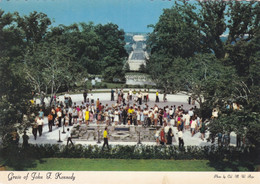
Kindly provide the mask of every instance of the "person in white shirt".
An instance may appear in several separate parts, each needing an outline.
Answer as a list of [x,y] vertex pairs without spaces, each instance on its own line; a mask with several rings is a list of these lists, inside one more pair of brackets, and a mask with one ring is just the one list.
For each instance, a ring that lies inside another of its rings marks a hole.
[[151,110],[148,112],[148,120],[147,118],[148,122],[148,126],[150,126],[152,123],[152,118],[153,114]]
[[157,105],[155,103],[154,110],[154,111],[158,111],[159,110]]
[[190,115],[190,121],[193,116],[194,115],[193,108],[192,108],[188,111],[189,117]]
[[191,124],[191,131],[192,137],[193,137],[195,133],[196,125],[197,124],[195,118],[193,117]]
[[179,128],[177,135],[178,133],[179,147],[179,148],[183,148],[184,146],[183,133]]
[[132,100],[132,90],[130,88],[129,93],[129,98],[131,102]]
[[67,147],[70,141],[72,145],[74,145],[72,141],[71,136],[70,129],[68,127],[67,132]]
[[174,112],[172,108],[172,106],[169,111],[170,120],[171,119],[173,119],[173,116]]
[[117,125],[119,121],[119,114],[118,109],[115,109],[114,114],[114,119],[115,125]]
[[189,129],[190,119],[190,115],[186,112],[183,116],[184,121],[185,125],[185,129]]
[[159,138],[160,134],[160,130],[161,131],[158,127],[155,134],[156,142],[156,144],[159,145],[160,143]]
[[158,120],[158,112],[156,111],[153,112],[154,116],[153,118],[154,120],[154,125],[157,126]]
[[43,126],[44,122],[42,117],[39,117],[37,120],[38,129],[39,135],[40,137],[42,134]]
[[82,118],[82,122],[85,122],[85,119],[86,109],[85,106],[82,110],[82,114],[83,114]]

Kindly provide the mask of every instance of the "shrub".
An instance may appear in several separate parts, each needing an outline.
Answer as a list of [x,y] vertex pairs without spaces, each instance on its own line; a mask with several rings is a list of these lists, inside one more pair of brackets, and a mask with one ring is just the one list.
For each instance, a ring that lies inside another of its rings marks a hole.
[[106,150],[102,151],[102,147],[97,145],[91,146],[93,145],[84,146],[79,144],[74,146],[56,145],[47,144],[43,145],[30,145],[26,148],[22,148],[20,145],[15,147],[15,150],[12,145],[5,147],[1,148],[0,153],[2,158],[9,159],[14,159],[11,157],[15,157],[15,160],[26,158],[36,158],[34,159],[55,157],[62,158],[93,158],[126,159],[166,159],[185,160],[198,159],[196,160],[206,159],[214,161],[218,161],[226,159],[230,161],[243,160],[253,161],[258,155],[258,150],[254,147],[246,147],[242,148],[232,147],[226,147],[206,146],[202,147],[196,146],[188,146],[184,149],[180,149],[176,146],[154,146],[144,145],[124,146],[120,145],[112,146],[110,150]]

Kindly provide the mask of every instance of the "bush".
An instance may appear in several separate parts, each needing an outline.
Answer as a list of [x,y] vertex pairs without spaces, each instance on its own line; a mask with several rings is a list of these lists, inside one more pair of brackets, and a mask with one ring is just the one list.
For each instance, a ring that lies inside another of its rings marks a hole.
[[[102,151],[102,147],[97,145],[92,146],[92,145],[85,146],[81,145],[70,146],[60,145],[55,145],[48,144],[44,145],[30,145],[26,149],[19,146],[14,149],[11,145],[8,147],[4,147],[0,150],[2,158],[11,159],[12,156],[15,157],[15,161],[20,159],[17,157],[26,158],[36,158],[34,159],[55,157],[62,158],[93,158],[126,159],[164,159],[187,160],[195,159],[199,160],[206,159],[214,161],[218,161],[226,159],[230,161],[243,160],[253,161],[258,155],[257,149],[253,147],[238,148],[236,147],[223,147],[207,146],[203,147],[193,146],[188,146],[184,149],[180,149],[176,146],[155,146],[143,145],[125,146],[117,145],[110,148],[112,149]],[[12,152],[20,154],[12,154]]]

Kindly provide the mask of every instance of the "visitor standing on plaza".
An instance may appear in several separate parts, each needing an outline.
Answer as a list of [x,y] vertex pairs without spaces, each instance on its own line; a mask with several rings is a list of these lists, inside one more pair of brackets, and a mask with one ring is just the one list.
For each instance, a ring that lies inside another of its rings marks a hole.
[[190,121],[190,116],[186,111],[183,117],[185,124],[185,129],[188,130],[189,129]]
[[192,120],[192,118],[194,115],[193,108],[192,108],[188,111],[189,117],[190,115],[190,120]]
[[133,95],[131,88],[129,91],[129,98],[131,102],[132,100],[132,93]]
[[74,145],[72,141],[71,136],[70,130],[71,129],[67,128],[67,147],[70,141],[72,145]]
[[89,120],[89,109],[90,108],[86,107],[85,116],[85,122],[88,126]]
[[160,139],[159,138],[160,134],[160,130],[157,126],[157,129],[155,133],[156,144],[159,145],[160,143]]
[[52,121],[52,126],[54,126],[54,120],[56,119],[57,115],[54,107],[52,107],[51,112],[52,118],[53,116]]
[[126,124],[127,116],[127,108],[124,108],[122,112],[122,117],[124,126]]
[[167,95],[165,90],[163,96],[163,101],[166,102],[167,100],[166,95]]
[[38,113],[39,117],[42,118],[44,117],[44,113],[42,109],[40,109],[40,111]]
[[85,90],[83,94],[84,99],[84,103],[86,103],[87,95],[87,91]]
[[134,111],[133,107],[131,106],[128,110],[128,115],[130,122],[131,126],[132,124],[132,118]]
[[172,145],[172,139],[174,135],[173,136],[172,128],[169,128],[169,130],[167,134],[167,145]]
[[100,103],[99,98],[97,98],[96,103],[96,109],[99,109]]
[[205,126],[205,122],[203,121],[200,125],[200,126],[201,139],[204,141],[206,128]]
[[111,90],[111,101],[114,101],[114,92],[115,92],[112,88]]
[[183,148],[184,146],[183,133],[181,129],[178,129],[178,134],[177,132],[178,136],[179,144],[179,148]]
[[106,126],[103,134],[104,142],[102,149],[103,152],[105,146],[106,144],[109,151],[108,139],[108,135],[107,128]]
[[42,134],[43,126],[44,122],[42,118],[43,117],[39,117],[37,121],[38,128],[39,136],[43,135]]
[[51,112],[50,112],[48,116],[48,124],[49,132],[52,132],[53,120],[53,116]]
[[160,144],[163,145],[165,144],[166,140],[165,139],[165,135],[164,130],[162,127],[160,134]]
[[94,104],[94,99],[93,94],[91,94],[90,99],[91,104]]
[[38,125],[37,123],[38,117],[36,117],[34,123],[32,125],[32,133],[34,137],[35,141],[37,137]]
[[159,92],[157,90],[156,95],[156,101],[154,102],[159,102]]
[[147,93],[145,88],[144,93],[144,102],[147,102]]
[[62,115],[61,109],[59,109],[58,113],[57,111],[58,123],[58,127],[61,127]]
[[24,135],[22,136],[23,140],[22,148],[23,147],[24,148],[28,147],[28,143],[29,137],[26,133],[26,131],[24,131]]
[[114,114],[114,119],[115,125],[117,125],[119,121],[119,114],[118,109],[115,109]]
[[140,90],[138,94],[138,99],[139,105],[142,105],[142,94]]
[[193,117],[191,123],[191,130],[192,138],[194,136],[196,128],[196,122],[195,117]]

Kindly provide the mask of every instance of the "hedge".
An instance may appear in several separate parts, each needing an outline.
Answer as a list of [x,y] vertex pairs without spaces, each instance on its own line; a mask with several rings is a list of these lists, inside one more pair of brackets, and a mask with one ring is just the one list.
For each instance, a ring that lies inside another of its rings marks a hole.
[[199,160],[206,159],[216,161],[226,159],[230,161],[241,160],[246,160],[253,161],[257,158],[259,154],[258,150],[254,147],[242,147],[244,148],[230,147],[204,146],[205,147],[193,146],[188,146],[182,149],[175,146],[155,146],[143,145],[125,146],[119,145],[113,146],[109,151],[105,148],[102,152],[102,147],[97,145],[91,146],[93,145],[84,146],[79,144],[74,146],[56,145],[47,144],[45,145],[30,145],[26,148],[23,148],[20,146],[15,145],[6,147],[0,149],[0,157],[9,159],[7,158],[13,159],[14,157],[23,159],[26,158],[49,158],[53,157],[60,158],[95,158],[118,159],[165,159],[186,160],[190,160],[195,159]]

